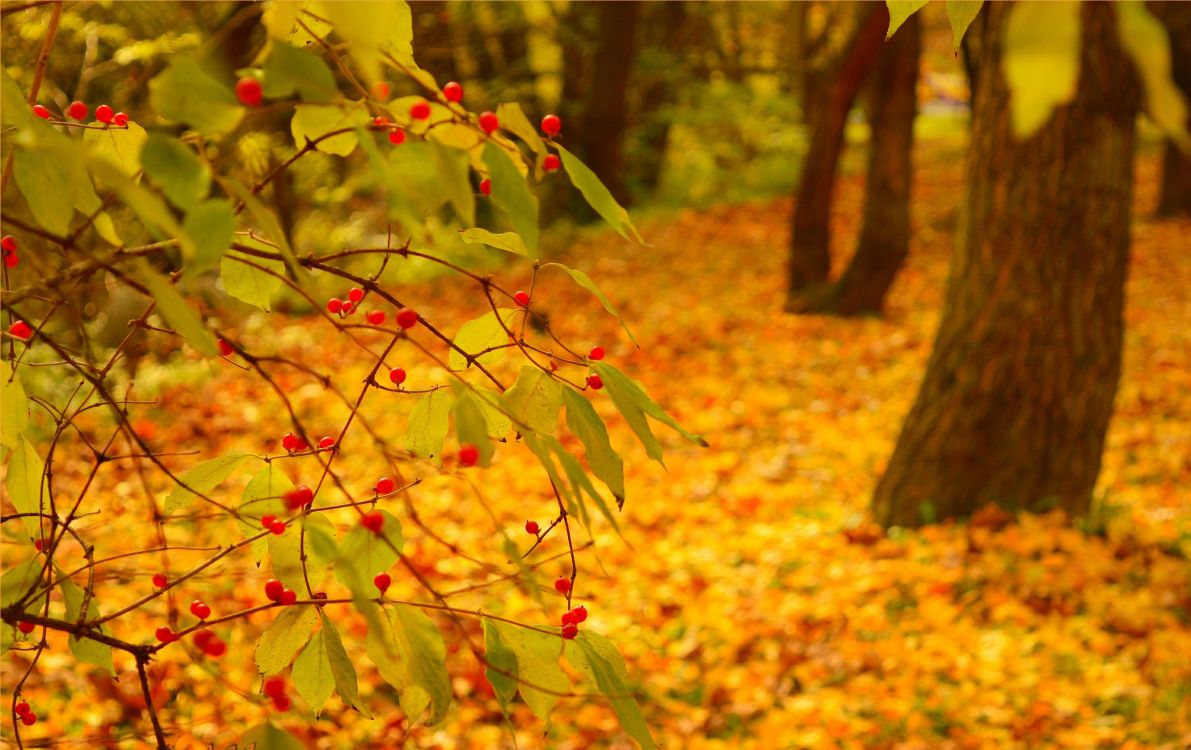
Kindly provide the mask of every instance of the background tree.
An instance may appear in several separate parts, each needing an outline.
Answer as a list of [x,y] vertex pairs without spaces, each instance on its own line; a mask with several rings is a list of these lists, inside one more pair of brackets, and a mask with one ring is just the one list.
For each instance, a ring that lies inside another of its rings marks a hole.
[[[1173,79],[1185,96],[1191,95],[1191,3],[1181,2],[1151,4],[1154,14],[1161,19],[1170,34],[1171,70]],[[1162,181],[1157,212],[1159,216],[1191,215],[1191,156],[1182,150],[1172,138],[1167,138],[1164,145]]]

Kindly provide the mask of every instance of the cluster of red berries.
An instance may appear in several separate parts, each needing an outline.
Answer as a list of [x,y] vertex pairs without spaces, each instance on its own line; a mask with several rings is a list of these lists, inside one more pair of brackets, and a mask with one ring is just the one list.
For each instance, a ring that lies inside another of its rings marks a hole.
[[273,535],[282,535],[285,531],[287,527],[283,521],[278,520],[276,516],[272,514],[262,515],[261,522],[262,527],[269,530]]
[[284,494],[283,498],[287,506],[291,511],[301,509],[308,509],[312,506],[314,495],[313,490],[306,485],[300,484],[291,489]]
[[284,605],[293,605],[297,600],[297,595],[295,591],[287,587],[278,579],[269,579],[265,584],[264,590],[267,598],[272,602]]
[[275,710],[282,712],[288,711],[291,707],[292,703],[286,692],[286,687],[284,679],[280,676],[272,676],[264,680],[263,687],[263,692],[271,701]]
[[[358,287],[354,287],[349,290],[347,295],[348,299],[344,300],[336,297],[329,298],[326,304],[326,308],[330,313],[345,316],[350,315],[357,310],[359,304],[364,298],[366,294],[364,290]],[[383,312],[381,319],[383,323]]]
[[405,141],[406,137],[405,131],[394,123],[390,123],[387,119],[381,116],[376,116],[373,121],[373,128],[380,130],[388,130],[388,139],[392,145],[400,145]]
[[382,595],[387,591],[391,584],[391,576],[387,573],[383,572],[378,574],[374,577],[373,582],[376,587]]
[[31,337],[33,330],[24,320],[16,320],[8,327],[8,333],[15,338],[26,341]]
[[561,632],[562,637],[569,640],[575,638],[578,633],[578,625],[586,620],[588,615],[587,611],[584,606],[579,606],[563,614],[561,618],[562,627]]
[[19,701],[15,707],[15,711],[18,718],[24,726],[31,726],[35,724],[38,719],[35,713],[31,709],[29,705],[26,701]]
[[196,617],[201,620],[206,620],[211,614],[211,608],[207,604],[200,600],[196,599],[190,604],[190,612]]
[[306,440],[290,432],[283,436],[282,441],[282,446],[284,450],[291,453],[310,449]]
[[202,628],[194,633],[194,642],[196,646],[207,655],[216,658],[223,656],[227,650],[227,645],[218,635],[208,628]]
[[[128,116],[123,112],[115,112],[108,104],[102,104],[95,108],[95,119],[105,125],[120,127],[127,127],[129,120]],[[85,120],[89,112],[89,106],[81,101],[76,100],[69,105],[66,111],[67,116],[77,121]],[[34,114],[42,119],[49,120],[53,118],[50,110],[39,104],[32,107]]]
[[0,250],[2,254],[4,266],[8,268],[15,268],[19,263],[19,258],[17,253],[18,245],[16,238],[11,235],[5,235],[0,241]]

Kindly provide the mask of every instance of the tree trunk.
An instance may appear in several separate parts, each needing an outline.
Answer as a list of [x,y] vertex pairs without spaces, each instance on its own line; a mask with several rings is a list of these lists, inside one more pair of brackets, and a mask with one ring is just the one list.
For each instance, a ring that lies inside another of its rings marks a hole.
[[625,198],[621,173],[623,158],[623,138],[628,119],[627,86],[632,69],[635,50],[635,30],[640,8],[639,2],[601,2],[596,4],[599,27],[595,55],[595,68],[599,71],[592,78],[580,133],[586,163],[600,178],[618,200]]
[[660,181],[669,141],[672,116],[668,110],[675,100],[675,95],[686,73],[682,58],[687,42],[683,30],[687,15],[687,3],[681,1],[647,4],[642,11],[648,15],[642,30],[652,32],[646,43],[657,60],[656,68],[648,72],[648,78],[640,87],[640,100],[636,115],[635,139],[641,145],[636,150],[631,167],[633,181],[645,194],[655,191]]
[[1138,97],[1132,67],[1119,47],[1113,9],[1106,4],[1084,4],[1080,78],[1074,99],[1027,141],[1014,141],[1009,118],[1009,94],[1001,67],[1001,41],[1011,3],[988,3],[973,26],[982,43],[963,211],[941,324],[918,397],[907,418],[888,467],[875,492],[873,506],[877,521],[887,525],[916,525],[928,519],[963,516],[991,501],[1013,509],[1036,511],[1058,506],[1077,516],[1089,508],[1121,368],[1124,286],[1128,256],[1134,126]]
[[871,134],[863,223],[856,251],[839,281],[824,298],[824,304],[810,311],[848,315],[881,314],[885,297],[908,253],[910,237],[910,201],[914,120],[916,115],[918,70],[921,41],[919,17],[915,14],[908,19],[881,51],[873,81],[870,118]]
[[788,279],[790,300],[787,309],[798,310],[798,297],[809,289],[826,282],[830,268],[829,243],[829,224],[831,200],[839,158],[843,145],[847,116],[880,50],[888,23],[888,13],[883,5],[864,7],[858,27],[834,71],[830,89],[811,113],[812,135],[796,194],[792,223],[791,252]]
[[[1152,3],[1151,8],[1155,15],[1162,20],[1169,34],[1170,42],[1172,76],[1185,98],[1191,100],[1191,3],[1181,2],[1177,3]],[[1162,216],[1191,216],[1191,156],[1182,152],[1171,140],[1167,138],[1164,149],[1162,182],[1157,215]]]

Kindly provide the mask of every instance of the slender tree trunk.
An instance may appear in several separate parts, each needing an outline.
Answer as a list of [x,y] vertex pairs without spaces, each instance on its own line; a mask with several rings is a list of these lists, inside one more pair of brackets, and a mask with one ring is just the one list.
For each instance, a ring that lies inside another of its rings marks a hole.
[[917,109],[917,87],[921,36],[918,15],[906,21],[881,52],[873,78],[870,114],[871,134],[863,223],[856,251],[842,277],[819,300],[807,299],[806,311],[849,315],[880,314],[887,294],[908,253],[910,238],[910,201],[914,120]]
[[1001,41],[1011,3],[988,3],[972,28],[982,41],[964,205],[941,324],[918,397],[907,418],[887,470],[877,486],[873,502],[875,516],[882,524],[916,525],[925,519],[963,516],[991,501],[1013,509],[1038,510],[1058,506],[1077,516],[1089,508],[1121,368],[1124,286],[1128,256],[1134,126],[1138,97],[1132,66],[1119,48],[1113,9],[1106,4],[1084,4],[1080,79],[1074,99],[1029,140],[1015,141],[1009,119],[1009,94],[1001,67]]
[[649,79],[641,88],[640,102],[635,119],[639,122],[635,135],[641,146],[632,164],[633,181],[645,191],[653,192],[660,182],[670,135],[671,116],[667,110],[674,102],[677,89],[685,72],[682,59],[686,42],[683,30],[687,14],[687,2],[675,1],[647,4],[642,11],[648,15],[642,29],[654,32],[648,43],[660,61],[660,67],[651,71]]
[[[1172,77],[1186,98],[1191,100],[1191,3],[1180,2],[1176,3],[1151,3],[1151,9],[1163,22],[1169,34],[1171,49]],[[1162,184],[1157,212],[1158,216],[1191,216],[1191,156],[1183,152],[1168,138],[1164,147]]]
[[596,4],[599,28],[595,54],[595,64],[598,74],[592,77],[581,132],[583,154],[588,165],[600,178],[618,200],[624,200],[624,191],[621,171],[623,164],[623,139],[628,119],[627,87],[633,64],[636,47],[634,38],[640,9],[639,2],[601,2]]
[[792,222],[791,253],[788,276],[790,300],[787,309],[798,310],[798,297],[810,288],[826,282],[830,268],[829,243],[829,222],[831,201],[839,158],[843,145],[847,117],[863,84],[879,53],[888,23],[888,14],[883,4],[863,8],[858,28],[835,69],[829,90],[812,110],[812,135],[796,195]]

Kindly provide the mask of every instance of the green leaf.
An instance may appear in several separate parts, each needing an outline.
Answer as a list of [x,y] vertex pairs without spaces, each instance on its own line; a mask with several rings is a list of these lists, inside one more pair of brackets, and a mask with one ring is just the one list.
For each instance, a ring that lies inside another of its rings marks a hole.
[[514,421],[536,432],[548,434],[555,430],[562,405],[562,386],[547,373],[536,367],[530,365],[526,365],[521,368],[519,376],[513,385],[504,395],[502,400],[505,410]]
[[524,113],[519,103],[512,102],[498,104],[496,112],[501,127],[517,136],[523,141],[540,157],[547,153],[546,145],[537,130]]
[[[235,216],[230,202],[224,199],[212,199],[193,207],[186,216],[182,230],[190,237],[195,249],[194,259],[191,268],[196,271],[206,270],[220,261],[233,240]],[[261,258],[262,265],[274,262]],[[276,266],[283,269],[283,264],[276,262]],[[280,279],[274,279],[279,285]]]
[[1144,85],[1148,114],[1185,153],[1191,154],[1191,140],[1187,128],[1187,104],[1182,93],[1172,78],[1170,41],[1165,28],[1139,0],[1128,0],[1112,4],[1118,19],[1118,35],[1124,48],[1136,66]]
[[354,666],[343,645],[338,631],[331,620],[321,610],[319,614],[322,622],[322,636],[336,690],[345,704],[350,707],[360,708],[357,675]]
[[440,147],[434,144],[420,141],[409,141],[401,146],[390,150],[387,160],[388,167],[404,200],[422,214],[432,213],[450,201],[450,192],[440,173],[435,154]]
[[[453,340],[454,344],[469,355],[476,355],[495,346],[508,345],[509,337],[505,328],[501,324],[502,319],[510,328],[517,311],[509,308],[501,308],[499,319],[496,312],[489,312],[462,325]],[[449,351],[448,360],[448,368],[455,371],[467,369],[470,364],[465,356],[454,348]],[[479,363],[487,365],[503,360],[505,352],[503,348],[487,352],[477,357]]]
[[[47,502],[43,508],[42,484],[45,468],[42,460],[34,446],[25,437],[21,436],[8,464],[6,486],[10,501],[18,513],[46,513],[50,510]],[[22,521],[29,534],[35,538],[41,538],[42,520],[37,517],[24,517]],[[50,528],[47,521],[46,528]]]
[[[252,477],[242,493],[237,524],[245,537],[252,536],[262,531],[261,517],[270,514],[280,517],[286,516],[288,509],[282,498],[285,493],[293,487],[288,477],[276,467],[275,462],[268,462],[265,467]],[[259,538],[250,545],[258,566],[268,548],[268,538]]]
[[956,52],[960,50],[963,38],[972,21],[976,18],[985,0],[947,0],[946,8],[953,35],[953,47]]
[[536,257],[539,239],[538,212],[538,201],[530,191],[525,178],[519,172],[508,154],[498,146],[490,142],[485,147],[483,153],[483,162],[488,169],[492,188],[491,199],[494,204],[508,215],[513,227],[522,238],[527,249],[532,257]]
[[70,171],[63,154],[18,148],[13,151],[13,174],[17,184],[25,198],[34,217],[41,226],[55,235],[67,235],[74,212],[74,187]]
[[506,438],[512,426],[509,417],[501,411],[501,395],[494,390],[480,387],[471,391],[482,411],[487,425],[489,437],[500,440]]
[[510,706],[518,688],[518,667],[515,653],[503,643],[493,621],[484,619],[486,676],[495,693],[503,713],[508,716]]
[[[149,136],[141,126],[134,122],[129,122],[126,128],[111,128],[101,129],[89,128],[83,131],[83,141],[94,156],[105,159],[115,165],[126,177],[133,178],[141,171],[143,164],[143,148]],[[167,136],[158,135],[161,139],[170,140]]]
[[21,128],[28,127],[34,120],[31,108],[21,90],[20,86],[4,69],[0,67],[0,115],[2,122]]
[[1070,101],[1075,94],[1079,74],[1081,34],[1080,2],[1019,2],[1011,7],[1005,33],[1002,65],[1011,94],[1010,107],[1014,135],[1019,139],[1027,139],[1048,122],[1055,108]]
[[646,244],[637,231],[625,209],[619,205],[610,192],[593,172],[580,160],[564,148],[556,144],[555,147],[561,157],[563,166],[572,182],[588,203],[606,222],[627,239],[632,238],[642,244]]
[[618,505],[622,506],[625,498],[624,468],[622,459],[611,446],[606,426],[589,401],[581,394],[569,388],[563,388],[563,395],[566,408],[566,423],[568,428],[583,443],[587,461],[596,477],[606,485],[618,501]]
[[592,279],[584,272],[559,263],[543,264],[542,268],[551,267],[557,267],[563,270],[580,286],[593,294],[601,303],[607,312],[616,318],[632,342],[638,344],[627,324],[611,302],[596,285]]
[[887,41],[907,19],[924,6],[925,6],[928,0],[887,0],[886,4],[889,12],[890,20],[886,37]]
[[[291,131],[297,148],[303,148],[308,140],[313,141],[331,132],[364,125],[371,121],[368,111],[360,103],[323,105],[305,104],[295,106],[295,113],[291,121]],[[321,152],[346,157],[354,151],[359,140],[354,129],[318,142],[315,147]]]
[[347,44],[347,48],[363,75],[363,79],[370,82],[382,79],[381,61],[383,52],[388,52],[405,65],[413,66],[412,45],[412,21],[410,9],[405,2],[391,2],[385,3],[333,0],[314,3],[314,13],[331,22],[337,35]]
[[368,624],[366,651],[382,678],[399,691],[401,708],[411,722],[417,721],[428,707],[432,710],[426,724],[435,724],[445,716],[451,699],[450,679],[445,666],[446,648],[434,622],[418,609],[407,605],[392,605],[388,616],[373,603],[358,598],[355,605],[363,613]]
[[514,232],[496,233],[480,228],[472,228],[461,231],[460,236],[466,244],[483,244],[507,252],[526,257],[532,257],[528,251],[521,237]]
[[192,149],[178,140],[160,133],[154,133],[147,138],[140,153],[140,160],[145,172],[162,190],[171,203],[184,210],[189,210],[206,197],[210,183],[210,168],[197,157]]
[[377,574],[388,570],[398,560],[404,544],[400,521],[387,511],[378,510],[384,519],[382,534],[376,534],[359,524],[355,525],[340,544],[335,564],[335,575],[339,581],[359,597],[372,597],[377,593],[372,581]]
[[102,211],[97,212],[101,207],[101,202],[95,190],[85,164],[80,164],[73,170],[75,194],[75,208],[86,216],[96,215],[92,225],[97,233],[105,240],[116,247],[124,244],[120,236],[116,231],[110,215]]
[[[304,101],[327,101],[335,99],[338,93],[332,72],[321,58],[306,50],[300,49],[280,40],[273,40],[270,56],[264,65],[262,87],[265,98],[283,99],[297,91]],[[296,2],[293,7],[301,7]]]
[[434,163],[444,190],[450,202],[461,222],[468,226],[475,224],[475,196],[470,179],[470,168],[468,155],[442,145],[433,141],[431,145]]
[[465,389],[460,387],[455,400],[455,424],[458,441],[461,446],[470,443],[478,449],[478,465],[482,467],[490,466],[494,451],[494,447],[488,437],[488,427],[482,410],[476,399]]
[[[225,254],[221,261],[221,275],[225,291],[231,296],[266,311],[271,311],[271,300],[281,286],[285,270],[284,264],[280,261],[252,256],[244,256],[234,253]],[[262,268],[271,269],[276,275],[265,272]]]
[[245,113],[244,108],[239,105],[231,89],[209,74],[193,57],[179,57],[174,59],[167,68],[149,83],[150,99],[153,109],[168,120],[186,123],[202,133],[216,135],[229,132],[237,126]]
[[570,683],[559,664],[561,637],[500,622],[494,622],[493,626],[498,632],[501,642],[516,656],[518,681],[517,688],[523,700],[540,720],[549,723],[551,710],[558,700],[560,694],[570,691]]
[[575,640],[567,643],[566,652],[568,661],[579,671],[603,694],[608,697],[623,729],[645,750],[651,750],[656,747],[636,700],[626,683],[626,671],[623,659],[615,647],[603,637],[588,631],[582,631]]
[[28,559],[17,566],[8,567],[0,578],[0,607],[6,607],[20,600],[36,586],[40,580],[43,567],[41,556],[37,555]]
[[323,631],[319,630],[314,636],[295,661],[292,670],[292,680],[297,691],[318,716],[323,705],[330,697],[334,690],[334,679],[329,657],[324,640]]
[[[68,645],[77,660],[103,668],[110,676],[115,676],[111,646],[86,638],[81,638],[71,635],[68,639]],[[59,586],[66,606],[66,619],[73,622],[79,620],[85,591],[71,580],[65,578]],[[96,619],[102,615],[94,596],[88,601],[87,619]],[[104,635],[110,635],[110,629],[99,625],[98,632]],[[63,571],[59,570],[57,574],[62,575]]]
[[446,390],[440,389],[427,394],[420,398],[410,413],[405,442],[405,449],[418,457],[432,459],[441,464],[441,455],[446,436],[449,430],[449,417],[453,400],[452,394]]
[[269,209],[244,185],[233,179],[225,179],[220,182],[228,193],[242,202],[248,209],[268,240],[280,249],[291,272],[297,279],[303,279],[305,275],[275,214]]
[[[305,516],[282,535],[268,535],[267,542],[273,575],[286,586],[296,591],[304,590],[307,577],[313,587],[319,585],[325,577],[327,568],[335,558],[335,553],[328,555],[310,541],[317,532],[322,539],[329,540],[334,548],[333,536],[334,527],[323,514]],[[302,545],[303,531],[307,542],[307,553],[304,566],[302,558],[303,550]]]
[[20,437],[27,427],[29,406],[27,397],[20,379],[13,371],[7,360],[0,360],[0,444],[16,449],[20,444]]
[[706,441],[700,436],[686,431],[649,396],[641,385],[630,379],[613,366],[603,362],[593,362],[590,367],[601,377],[608,392],[619,410],[645,447],[649,456],[663,464],[661,446],[652,432],[646,419],[647,415],[673,428],[688,440],[702,446],[707,447]]
[[294,30],[298,18],[301,12],[303,4],[300,0],[272,0],[266,4],[262,17],[262,23],[276,44],[278,39],[284,39]]
[[[306,750],[306,746],[287,732],[266,721],[244,733],[240,741],[234,746],[254,750]],[[277,5],[277,0],[273,2]]]
[[315,607],[294,605],[280,608],[280,613],[269,627],[262,635],[255,650],[254,657],[258,671],[265,676],[276,674],[288,666],[299,649],[310,640],[312,630],[318,615]]
[[203,462],[185,473],[180,480],[194,491],[179,485],[175,486],[165,500],[165,514],[169,515],[190,505],[199,496],[196,492],[205,495],[224,481],[251,456],[247,454],[233,453]]
[[190,241],[172,215],[167,204],[160,196],[135,182],[126,175],[115,165],[106,159],[98,156],[88,157],[87,165],[93,175],[101,182],[115,191],[123,203],[134,211],[156,237],[160,239],[177,237],[181,243],[184,256],[189,258],[193,251]]
[[[372,138],[367,136],[361,131],[358,135],[361,148],[367,156],[371,170],[384,189],[388,205],[388,217],[400,223],[409,234],[423,234],[425,230],[424,223],[418,211],[406,196],[407,186],[405,181],[399,180],[389,160],[381,154]],[[416,144],[406,144],[403,148]],[[392,148],[389,156],[393,155]]]

